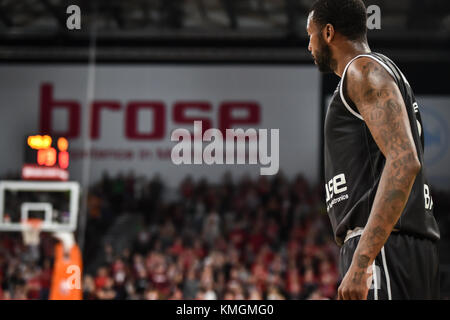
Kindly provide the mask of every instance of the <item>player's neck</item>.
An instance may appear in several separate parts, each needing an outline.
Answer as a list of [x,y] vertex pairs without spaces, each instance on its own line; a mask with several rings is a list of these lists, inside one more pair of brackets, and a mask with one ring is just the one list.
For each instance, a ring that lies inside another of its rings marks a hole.
[[335,74],[341,77],[347,64],[356,56],[362,54],[370,53],[371,51],[367,43],[368,42],[359,42],[347,41],[344,45],[340,46],[340,50],[335,53],[336,57],[337,65],[335,70]]

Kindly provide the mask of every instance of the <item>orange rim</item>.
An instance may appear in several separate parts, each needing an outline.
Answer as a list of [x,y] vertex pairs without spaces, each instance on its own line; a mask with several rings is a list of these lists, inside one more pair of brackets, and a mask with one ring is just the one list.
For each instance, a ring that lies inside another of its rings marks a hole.
[[32,228],[36,228],[39,229],[42,223],[42,220],[40,219],[34,218],[30,218],[25,220],[24,219],[23,223],[32,227]]

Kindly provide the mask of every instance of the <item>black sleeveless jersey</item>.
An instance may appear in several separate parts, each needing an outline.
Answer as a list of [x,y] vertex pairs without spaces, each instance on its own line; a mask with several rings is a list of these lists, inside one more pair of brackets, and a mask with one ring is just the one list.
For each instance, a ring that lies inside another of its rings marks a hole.
[[327,111],[324,126],[324,154],[326,205],[336,241],[340,246],[343,242],[348,230],[352,230],[357,227],[364,228],[367,222],[385,163],[384,156],[372,137],[368,128],[356,107],[345,93],[345,74],[351,62],[360,57],[367,57],[376,61],[390,73],[395,80],[402,94],[407,111],[413,137],[422,168],[415,179],[410,196],[398,222],[394,228],[411,235],[428,238],[432,240],[438,240],[440,236],[438,227],[433,214],[433,204],[430,187],[426,178],[424,164],[424,142],[422,122],[418,106],[411,88],[405,77],[395,64],[388,58],[380,54],[370,53],[357,56],[347,64]]

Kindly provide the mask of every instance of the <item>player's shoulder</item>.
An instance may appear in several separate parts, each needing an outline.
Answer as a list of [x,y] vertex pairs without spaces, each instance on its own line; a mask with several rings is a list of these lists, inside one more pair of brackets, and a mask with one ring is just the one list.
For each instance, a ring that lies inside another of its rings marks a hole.
[[382,65],[380,61],[369,56],[365,56],[358,57],[352,61],[350,63],[346,74],[347,82],[354,85],[368,83],[372,85],[372,86],[385,85],[387,81],[392,81],[393,79],[387,69]]

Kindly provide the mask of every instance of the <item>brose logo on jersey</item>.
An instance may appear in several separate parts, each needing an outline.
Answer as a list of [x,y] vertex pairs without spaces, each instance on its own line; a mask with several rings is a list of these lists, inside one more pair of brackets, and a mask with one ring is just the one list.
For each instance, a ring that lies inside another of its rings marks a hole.
[[[338,203],[349,198],[348,194],[345,194],[341,195],[340,194],[346,191],[347,191],[346,181],[345,174],[342,173],[335,176],[326,184],[325,183],[326,195],[327,211],[328,211],[332,208],[335,203]],[[340,195],[339,197],[335,198],[334,199],[335,195],[339,195]]]

